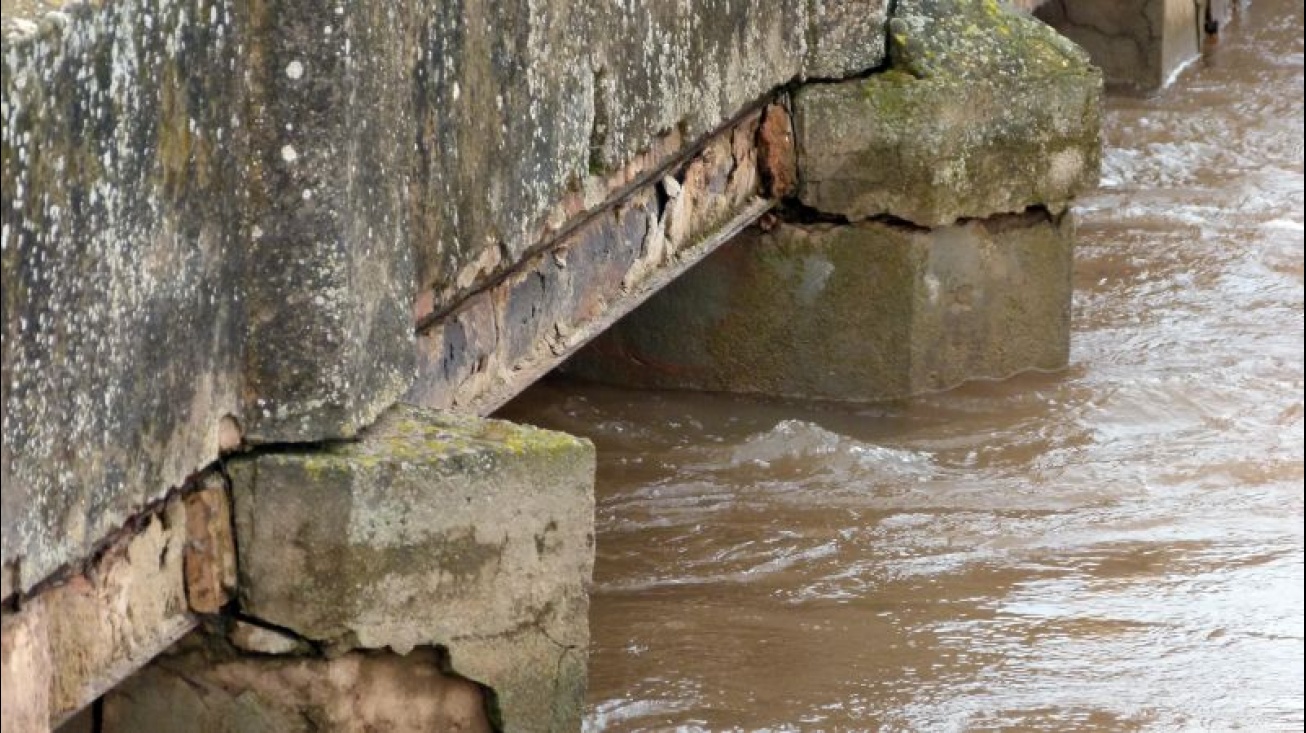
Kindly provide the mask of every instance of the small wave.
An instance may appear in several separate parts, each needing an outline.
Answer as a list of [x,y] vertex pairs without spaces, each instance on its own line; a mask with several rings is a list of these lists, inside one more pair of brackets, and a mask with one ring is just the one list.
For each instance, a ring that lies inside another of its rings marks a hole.
[[744,466],[805,468],[809,471],[823,472],[885,473],[896,476],[929,475],[936,469],[931,453],[873,445],[847,437],[806,421],[790,419],[782,421],[770,430],[751,436],[731,451],[729,463],[736,467]]

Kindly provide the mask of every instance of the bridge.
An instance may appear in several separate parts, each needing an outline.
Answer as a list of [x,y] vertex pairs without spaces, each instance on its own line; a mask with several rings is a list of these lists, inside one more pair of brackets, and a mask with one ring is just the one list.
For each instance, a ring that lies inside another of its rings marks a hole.
[[[617,384],[857,400],[896,399],[984,377],[1063,367],[1067,359],[1074,197],[1098,180],[1101,73],[1080,48],[1025,13],[985,0],[587,5],[563,2],[130,0],[54,8],[6,0],[3,55],[3,676],[5,733],[89,724],[96,730],[577,730],[586,678],[587,592],[593,561],[593,447],[583,440],[487,417],[554,368]],[[1126,38],[1159,72],[1107,82],[1153,87],[1188,57],[1218,8],[1144,0],[1139,28],[1102,22],[1109,0],[1038,9],[1092,50]]]

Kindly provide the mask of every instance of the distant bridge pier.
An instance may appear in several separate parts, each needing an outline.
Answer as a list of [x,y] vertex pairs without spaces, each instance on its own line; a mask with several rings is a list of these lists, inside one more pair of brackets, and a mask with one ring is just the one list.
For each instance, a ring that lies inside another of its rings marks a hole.
[[1035,9],[1035,15],[1084,48],[1103,72],[1107,85],[1118,88],[1146,92],[1161,88],[1181,69],[1200,55],[1205,35],[1217,33],[1231,20],[1233,0],[1046,0]]

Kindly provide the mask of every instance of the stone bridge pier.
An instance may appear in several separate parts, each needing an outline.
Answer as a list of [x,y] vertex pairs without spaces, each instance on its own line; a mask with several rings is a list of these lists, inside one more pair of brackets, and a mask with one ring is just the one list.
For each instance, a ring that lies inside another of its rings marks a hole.
[[125,0],[50,10],[37,0],[5,0],[2,118],[3,306],[3,731],[149,731],[578,730],[583,710],[593,538],[594,449],[586,440],[489,418],[496,409],[553,368],[619,384],[867,401],[890,399],[1067,363],[1073,197],[1098,180],[1101,75],[1080,48],[1028,15],[987,0],[637,3],[241,0]]
[[1141,92],[1151,92],[1165,86],[1181,69],[1200,55],[1205,36],[1218,34],[1231,19],[1236,0],[1043,0],[1034,11],[1037,17],[1049,24],[1084,48],[1103,72],[1106,82],[1116,88]]

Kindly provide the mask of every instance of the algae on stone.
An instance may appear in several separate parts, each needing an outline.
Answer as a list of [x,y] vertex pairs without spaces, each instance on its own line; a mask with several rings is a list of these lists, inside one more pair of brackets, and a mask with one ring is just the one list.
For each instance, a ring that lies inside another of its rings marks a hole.
[[1086,52],[1042,23],[995,0],[899,0],[889,22],[888,51],[891,68],[903,71],[921,79],[940,78],[967,80],[1021,79],[1061,73],[1081,73],[1091,62]]
[[801,202],[820,211],[856,220],[886,214],[923,226],[937,226],[963,219],[1018,212],[1037,205],[1059,213],[1079,193],[1096,184],[1100,166],[1101,77],[1082,51],[1038,21],[990,2],[951,0],[903,0],[890,21],[890,69],[862,80],[805,86],[795,94]]

